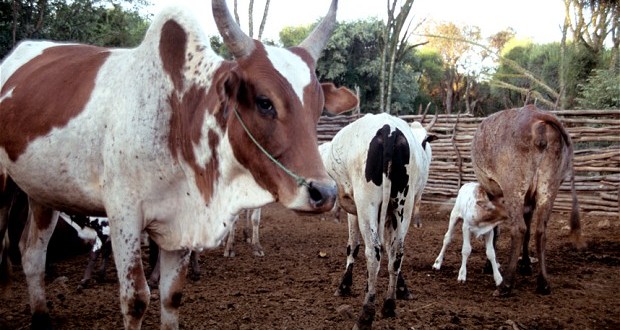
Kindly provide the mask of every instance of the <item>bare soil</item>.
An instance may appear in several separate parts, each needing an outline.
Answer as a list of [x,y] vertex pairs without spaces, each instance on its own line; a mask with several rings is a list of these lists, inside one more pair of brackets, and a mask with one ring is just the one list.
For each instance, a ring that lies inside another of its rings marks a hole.
[[[486,259],[482,241],[473,240],[473,251],[469,260],[467,283],[457,283],[460,260],[461,233],[457,230],[440,272],[430,268],[441,247],[449,216],[449,206],[423,205],[422,212],[423,228],[410,228],[406,242],[406,255],[401,270],[415,299],[407,301],[397,300],[397,317],[385,319],[377,312],[374,329],[620,329],[620,219],[581,215],[588,248],[576,251],[568,241],[567,215],[554,214],[549,224],[547,254],[552,294],[545,297],[535,294],[536,276],[518,276],[513,296],[506,298],[493,297],[494,285],[492,275],[481,273]],[[365,259],[359,258],[354,270],[353,297],[337,297],[333,295],[344,271],[347,239],[346,217],[339,223],[324,215],[299,215],[278,205],[271,205],[264,208],[261,229],[261,240],[266,256],[254,257],[249,246],[242,242],[241,228],[237,228],[236,258],[222,257],[223,247],[201,254],[202,278],[195,282],[188,279],[184,292],[180,323],[181,329],[351,329],[361,309],[365,286]],[[118,286],[113,265],[108,269],[106,280],[80,292],[76,289],[87,261],[87,255],[77,255],[56,263],[57,279],[48,281],[47,293],[54,325],[59,329],[122,329],[122,321],[118,298]],[[0,329],[24,329],[29,327],[30,317],[25,279],[20,267],[15,268],[13,284],[0,300]],[[150,304],[143,325],[144,329],[159,329],[159,299],[157,290],[153,290]],[[497,255],[500,263],[505,263],[508,257],[509,236],[505,234],[499,238]],[[384,263],[380,275],[379,298],[385,291],[387,279]],[[377,308],[378,312],[383,299],[378,299]]]

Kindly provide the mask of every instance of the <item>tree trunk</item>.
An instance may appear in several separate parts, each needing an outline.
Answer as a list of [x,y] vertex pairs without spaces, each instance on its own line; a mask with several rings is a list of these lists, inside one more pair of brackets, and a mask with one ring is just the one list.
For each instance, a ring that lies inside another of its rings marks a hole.
[[240,27],[240,21],[238,13],[238,1],[236,0],[234,0],[234,17],[236,22]]

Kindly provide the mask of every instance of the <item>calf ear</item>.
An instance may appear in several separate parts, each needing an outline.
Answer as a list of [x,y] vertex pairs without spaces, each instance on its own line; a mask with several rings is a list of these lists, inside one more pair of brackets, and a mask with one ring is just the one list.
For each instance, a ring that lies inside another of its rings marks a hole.
[[477,206],[481,208],[486,211],[492,211],[495,209],[495,205],[492,203],[488,201],[482,200],[477,200],[476,202]]
[[330,83],[321,83],[325,99],[325,107],[328,112],[332,114],[338,114],[349,111],[353,110],[359,103],[359,101],[355,94],[350,90],[344,87],[336,88],[334,84]]

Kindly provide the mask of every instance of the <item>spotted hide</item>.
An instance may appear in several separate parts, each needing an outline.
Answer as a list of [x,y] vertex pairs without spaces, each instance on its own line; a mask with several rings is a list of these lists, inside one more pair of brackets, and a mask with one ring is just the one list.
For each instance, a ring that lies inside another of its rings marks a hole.
[[[42,41],[25,41],[18,45],[0,65],[0,174],[9,176],[29,197],[31,223],[22,263],[28,284],[33,327],[46,328],[52,323],[46,303],[43,276],[46,246],[58,219],[58,212],[108,217],[115,264],[120,284],[119,296],[125,329],[140,329],[150,298],[140,256],[140,234],[145,229],[162,249],[160,256],[161,276],[159,286],[162,329],[178,328],[178,314],[190,251],[219,246],[236,214],[243,209],[256,208],[275,201],[297,211],[322,212],[330,210],[336,198],[336,185],[324,169],[317,148],[316,126],[322,109],[338,114],[357,106],[357,97],[349,90],[319,83],[315,74],[316,62],[336,24],[337,0],[333,0],[327,15],[299,46],[286,49],[266,45],[245,35],[233,19],[224,0],[212,0],[212,12],[217,28],[234,60],[224,60],[211,49],[209,36],[217,31],[205,31],[187,8],[169,7],[155,17],[141,44],[134,49],[117,49]],[[5,216],[0,215],[0,234],[6,226]],[[263,152],[270,154],[280,165],[268,158]],[[0,203],[0,211],[7,202],[4,198]]]
[[387,253],[388,263],[389,284],[381,313],[385,317],[395,317],[396,298],[409,299],[410,294],[400,271],[404,253],[404,242],[414,210],[414,204],[420,201],[421,195],[427,181],[430,163],[430,154],[422,147],[431,148],[425,140],[418,140],[409,125],[401,119],[385,114],[374,115],[368,114],[345,127],[335,135],[332,141],[322,144],[319,149],[327,171],[338,183],[338,203],[348,214],[349,238],[347,249],[346,269],[335,295],[343,296],[351,294],[353,264],[359,251],[361,235],[364,242],[368,273],[367,288],[362,311],[355,325],[361,329],[371,327],[375,314],[375,307],[377,278],[382,257]]
[[475,174],[482,188],[488,193],[497,197],[503,197],[508,217],[507,223],[511,236],[511,250],[508,264],[503,273],[503,280],[496,293],[502,296],[510,295],[514,286],[519,256],[522,251],[520,270],[526,273],[532,272],[528,250],[531,223],[536,223],[536,246],[539,262],[539,270],[536,291],[541,294],[550,294],[545,254],[547,222],[550,216],[557,193],[563,180],[569,174],[573,199],[572,211],[570,223],[572,237],[577,245],[581,246],[581,229],[578,211],[578,204],[574,186],[573,149],[571,139],[558,118],[549,113],[538,109],[532,104],[522,108],[500,111],[483,120],[475,133],[472,146],[472,163]]

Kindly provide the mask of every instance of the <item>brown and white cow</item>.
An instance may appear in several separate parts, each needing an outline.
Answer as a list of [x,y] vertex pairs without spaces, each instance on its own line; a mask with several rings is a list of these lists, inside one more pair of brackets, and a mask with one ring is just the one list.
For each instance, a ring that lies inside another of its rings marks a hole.
[[577,246],[582,246],[580,224],[577,199],[574,186],[573,149],[571,139],[558,118],[549,113],[538,109],[531,104],[522,108],[505,110],[494,114],[482,121],[474,136],[472,148],[472,161],[475,174],[481,186],[490,194],[497,197],[503,196],[511,235],[511,250],[508,266],[503,273],[503,280],[496,294],[503,296],[509,295],[514,287],[519,255],[522,251],[521,267],[526,272],[532,272],[528,249],[531,223],[536,222],[536,248],[539,261],[539,269],[536,292],[549,295],[550,291],[546,266],[545,248],[546,244],[546,228],[558,190],[565,177],[570,174],[573,202],[570,223],[572,237]]
[[378,115],[368,114],[348,125],[338,132],[331,141],[320,145],[319,149],[327,171],[337,181],[339,193],[338,202],[347,213],[349,233],[346,268],[336,293],[337,297],[351,294],[353,264],[358,253],[360,245],[360,235],[364,242],[367,267],[367,287],[363,307],[356,323],[357,329],[370,328],[374,319],[377,282],[381,259],[387,253],[388,259],[389,284],[382,309],[383,317],[395,317],[396,299],[409,299],[411,295],[400,271],[404,253],[404,242],[414,210],[415,204],[419,202],[427,181],[431,159],[430,145],[425,134],[415,133],[405,121],[396,117],[383,113]]
[[[43,278],[45,249],[58,217],[58,212],[109,217],[114,258],[120,284],[121,310],[126,328],[140,328],[150,295],[140,258],[140,234],[145,229],[162,249],[160,291],[162,328],[176,328],[190,249],[218,248],[235,216],[243,209],[260,207],[275,200],[297,211],[323,212],[331,209],[336,197],[336,183],[326,174],[317,149],[316,124],[323,108],[335,113],[352,109],[358,102],[351,91],[318,82],[315,73],[316,62],[336,23],[337,0],[333,0],[327,16],[299,46],[285,49],[265,45],[245,35],[236,24],[223,0],[212,0],[213,15],[220,34],[236,60],[226,61],[211,50],[209,39],[189,10],[175,7],[167,8],[155,17],[141,44],[134,49],[114,49],[83,45],[24,41],[3,61],[0,70],[0,173],[7,173],[28,195],[32,219],[26,249],[23,254],[23,268],[27,279],[34,327],[43,327],[51,323],[46,303]],[[269,159],[256,144],[261,145],[274,159]],[[4,228],[5,217],[0,216],[0,228]]]

